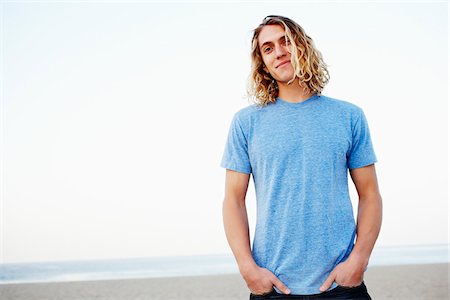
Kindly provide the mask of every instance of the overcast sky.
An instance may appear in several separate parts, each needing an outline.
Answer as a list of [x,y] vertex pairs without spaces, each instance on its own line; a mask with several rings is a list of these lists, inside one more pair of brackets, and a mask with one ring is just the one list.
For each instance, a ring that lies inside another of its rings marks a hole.
[[[314,40],[329,67],[331,79],[322,94],[351,102],[363,108],[368,120],[378,161],[376,165],[384,206],[383,227],[376,247],[391,246],[445,244],[448,240],[448,9],[447,3],[288,3],[221,3],[171,3],[67,2],[7,2],[1,4],[2,27],[1,44],[2,171],[1,176],[1,262],[18,262],[230,253],[222,225],[222,206],[225,170],[219,167],[231,118],[237,110],[248,105],[245,95],[250,65],[249,55],[251,32],[267,14],[280,14],[296,20]],[[254,187],[252,181],[248,195],[248,207],[252,237],[255,221]],[[356,216],[357,196],[350,180],[352,199]]]

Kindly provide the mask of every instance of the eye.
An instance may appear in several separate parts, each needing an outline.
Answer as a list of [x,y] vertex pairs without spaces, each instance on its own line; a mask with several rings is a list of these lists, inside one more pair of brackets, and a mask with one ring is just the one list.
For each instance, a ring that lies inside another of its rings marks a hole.
[[267,53],[268,52],[272,49],[271,47],[267,47],[265,48],[264,48],[263,52]]

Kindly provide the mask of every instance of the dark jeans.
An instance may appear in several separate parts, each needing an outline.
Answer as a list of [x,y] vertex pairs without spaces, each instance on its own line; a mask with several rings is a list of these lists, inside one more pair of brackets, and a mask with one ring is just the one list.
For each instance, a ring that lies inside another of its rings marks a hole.
[[336,299],[359,300],[370,300],[372,299],[368,293],[367,289],[363,281],[362,284],[356,287],[349,287],[339,286],[329,291],[318,294],[308,295],[291,295],[280,294],[274,289],[270,292],[264,295],[258,295],[250,294],[250,300],[273,299],[283,300],[284,299],[300,300],[321,299]]

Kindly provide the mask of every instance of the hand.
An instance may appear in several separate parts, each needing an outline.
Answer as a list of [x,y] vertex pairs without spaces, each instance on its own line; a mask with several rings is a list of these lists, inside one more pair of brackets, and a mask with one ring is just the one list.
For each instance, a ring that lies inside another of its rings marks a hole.
[[252,294],[258,295],[262,295],[271,292],[274,285],[281,291],[285,294],[290,294],[290,290],[270,271],[268,269],[259,267],[260,266],[254,266],[243,274],[243,277],[246,282],[248,287]]
[[352,287],[359,286],[363,282],[363,278],[365,266],[360,262],[356,260],[351,260],[350,258],[345,261],[337,265],[333,270],[328,277],[324,282],[320,288],[321,292],[327,291],[334,281],[339,285],[347,287]]

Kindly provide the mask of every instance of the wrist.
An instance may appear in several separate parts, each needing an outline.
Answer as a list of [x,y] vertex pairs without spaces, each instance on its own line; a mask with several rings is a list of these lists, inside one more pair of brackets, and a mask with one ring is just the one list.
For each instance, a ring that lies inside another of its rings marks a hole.
[[359,266],[363,269],[364,269],[368,266],[369,258],[368,256],[357,252],[352,252],[349,257],[349,261]]
[[258,266],[257,265],[254,261],[249,261],[239,264],[239,270],[241,274],[244,278],[248,276],[248,274],[252,273]]

